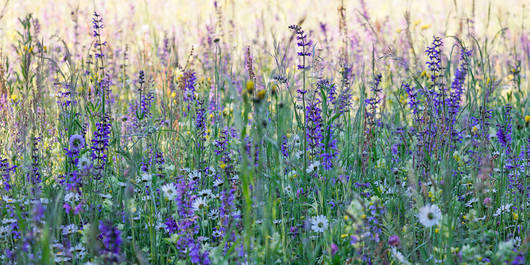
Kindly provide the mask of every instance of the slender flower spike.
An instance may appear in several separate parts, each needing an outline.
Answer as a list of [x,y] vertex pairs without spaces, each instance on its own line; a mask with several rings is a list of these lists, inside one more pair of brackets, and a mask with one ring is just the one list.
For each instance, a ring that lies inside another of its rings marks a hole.
[[309,49],[312,44],[312,40],[308,40],[307,36],[300,26],[298,25],[292,25],[288,28],[292,30],[296,36],[297,42],[297,46],[301,48],[301,50],[297,53],[302,59],[302,64],[297,66],[299,70],[305,70],[309,69],[309,66],[305,64],[305,57],[311,56],[311,53]]

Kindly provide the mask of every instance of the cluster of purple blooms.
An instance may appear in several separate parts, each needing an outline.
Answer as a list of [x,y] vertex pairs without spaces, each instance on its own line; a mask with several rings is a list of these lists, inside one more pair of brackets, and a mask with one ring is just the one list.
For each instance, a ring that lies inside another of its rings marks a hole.
[[118,263],[122,260],[121,253],[121,249],[122,241],[121,232],[118,228],[113,226],[112,224],[108,222],[100,221],[98,228],[100,232],[99,237],[103,245],[100,251],[100,253],[103,257],[106,264],[113,264]]
[[111,125],[108,121],[108,118],[103,118],[103,120],[96,123],[96,129],[93,136],[91,150],[92,148],[92,155],[93,163],[94,175],[96,179],[100,179],[104,174],[105,167],[107,162],[107,151],[109,144],[111,129]]
[[308,49],[312,46],[312,41],[307,39],[307,35],[302,29],[299,25],[292,25],[288,27],[293,31],[296,36],[297,42],[297,46],[301,49],[298,53],[298,54],[302,59],[302,64],[297,65],[298,69],[304,70],[308,70],[310,68],[309,67],[306,63],[306,59],[305,57],[311,56],[312,52]]

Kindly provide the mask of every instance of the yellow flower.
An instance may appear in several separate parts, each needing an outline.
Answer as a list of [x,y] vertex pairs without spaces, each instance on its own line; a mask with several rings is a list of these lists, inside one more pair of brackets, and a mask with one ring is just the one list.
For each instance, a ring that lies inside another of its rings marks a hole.
[[421,77],[427,76],[426,75],[426,71],[425,70],[421,73]]
[[18,99],[18,95],[14,93],[14,94],[11,95],[11,97],[12,101],[16,102]]
[[275,83],[274,86],[273,84],[271,88],[271,92],[274,96],[278,91],[278,87]]
[[171,98],[175,98],[176,96],[176,92],[172,91],[174,92],[171,92],[170,96]]
[[251,93],[254,89],[254,82],[252,80],[248,80],[246,84],[246,88],[249,93]]
[[526,115],[525,118],[524,117],[526,123],[529,123],[530,121],[530,115]]
[[512,213],[513,219],[517,221],[518,219],[518,214],[514,212]]
[[399,100],[401,104],[406,104],[407,103],[407,99],[405,95],[401,95],[400,98],[400,100]]
[[438,227],[436,228],[435,229],[435,233],[439,233],[440,229]]
[[221,162],[220,164],[220,168],[223,169],[225,169],[227,165],[225,163]]
[[257,99],[261,101],[262,100],[263,100],[266,94],[266,91],[265,90],[262,90],[258,91],[257,95]]
[[345,238],[348,237],[348,234],[341,234],[341,238]]
[[366,214],[362,214],[361,218],[364,219],[366,218]]
[[430,28],[432,26],[430,24],[425,24],[427,25],[423,25],[421,28],[421,30],[425,30]]
[[473,126],[472,129],[472,131],[475,135],[477,133],[478,129],[478,127],[477,126]]

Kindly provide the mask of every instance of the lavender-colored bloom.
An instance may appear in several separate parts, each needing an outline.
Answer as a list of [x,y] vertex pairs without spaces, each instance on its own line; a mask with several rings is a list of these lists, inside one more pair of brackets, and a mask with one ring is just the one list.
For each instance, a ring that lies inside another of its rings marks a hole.
[[460,61],[461,61],[460,67],[456,70],[454,79],[451,85],[450,97],[449,98],[448,110],[452,125],[454,123],[460,107],[461,99],[463,92],[464,88],[464,83],[465,79],[468,69],[468,65],[467,58],[471,55],[471,51],[468,51],[464,48],[461,53]]
[[336,144],[336,140],[334,136],[334,131],[332,126],[330,125],[327,129],[326,133],[327,137],[326,136],[327,142],[328,143],[323,146],[323,151],[321,155],[323,168],[326,170],[330,170],[333,166],[334,165],[334,161],[333,161],[338,155],[337,147]]
[[382,78],[382,74],[379,74],[374,76],[374,81],[371,88],[372,95],[373,96],[366,99],[365,100],[365,105],[367,108],[366,114],[368,122],[368,125],[372,126],[376,125],[377,122],[378,124],[378,120],[376,119],[377,115],[378,106],[381,101],[380,97],[379,99],[379,94],[380,94],[382,90],[379,86]]
[[85,142],[84,137],[78,134],[75,134],[70,137],[69,142],[70,150],[74,150],[78,152],[79,151],[85,147]]
[[396,247],[400,245],[400,239],[397,235],[393,235],[389,237],[388,242],[390,246]]
[[307,36],[299,25],[292,25],[288,27],[295,33],[297,41],[297,46],[301,48],[301,50],[297,53],[302,59],[302,64],[297,66],[297,68],[301,70],[305,70],[309,69],[309,66],[305,64],[305,57],[311,56],[311,53],[308,48],[312,45],[312,41],[308,40]]
[[102,177],[107,160],[107,155],[106,153],[108,148],[110,136],[111,129],[111,125],[107,122],[107,118],[103,118],[101,122],[96,123],[96,129],[94,132],[94,136],[92,140],[92,154],[94,174],[96,177],[98,179]]
[[0,159],[0,173],[2,178],[3,184],[5,191],[10,191],[12,187],[11,184],[11,173],[15,173],[16,167],[15,165],[11,166],[8,161],[7,159]]
[[170,217],[166,219],[165,224],[165,230],[171,235],[177,231],[178,227],[176,221],[171,217]]
[[[434,110],[439,113],[441,107],[440,104],[441,103],[440,98],[445,98],[445,91],[443,87],[443,84],[439,84],[438,78],[441,74],[442,69],[443,71],[442,65],[441,50],[443,43],[440,37],[434,36],[433,39],[432,46],[426,48],[426,52],[429,57],[429,61],[425,62],[431,72],[431,84],[427,90],[428,95],[433,105]],[[439,87],[441,91],[437,92],[434,88]]]
[[323,146],[322,122],[321,111],[320,107],[318,106],[320,103],[320,99],[315,99],[314,101],[309,103],[306,107],[306,118],[307,116],[306,125],[306,136],[308,148],[313,156],[315,156],[319,154]]
[[100,220],[98,228],[100,232],[99,239],[101,239],[103,246],[100,253],[108,263],[118,263],[121,258],[121,246],[122,244],[121,231],[110,223],[106,223]]
[[508,104],[503,108],[503,112],[504,122],[501,124],[496,125],[498,126],[496,134],[498,142],[500,143],[502,147],[506,148],[506,152],[508,153],[510,152],[511,138],[512,131],[511,118],[511,111],[512,107]]
[[200,100],[197,100],[197,106],[196,113],[195,126],[197,130],[197,137],[198,139],[197,143],[197,147],[200,151],[202,149],[206,140],[206,110],[204,107],[204,102]]
[[401,85],[401,89],[405,90],[406,94],[407,92],[408,99],[407,103],[408,103],[413,115],[416,115],[419,111],[417,95],[418,97],[418,90],[417,92],[416,88],[411,88],[410,84],[403,82]]
[[195,87],[196,83],[196,76],[195,72],[189,70],[185,72],[181,78],[180,83],[180,87],[183,92],[183,101],[188,104],[187,105],[187,111],[189,112],[191,107],[191,103],[195,101],[197,94],[196,96],[196,91]]
[[102,46],[106,46],[106,42],[101,42],[101,30],[103,27],[103,18],[96,12],[93,13],[94,17],[92,18],[93,36],[96,40],[94,43],[94,47],[96,50],[95,57],[97,58],[95,59],[104,57],[104,55],[102,52]]
[[287,141],[287,137],[285,136],[282,137],[282,142],[280,147],[282,155],[285,157],[283,158],[288,158],[289,155],[288,150]]
[[433,83],[440,73],[442,69],[441,48],[443,44],[443,43],[440,37],[434,36],[433,39],[432,46],[428,47],[427,48],[425,52],[426,52],[429,57],[429,61],[426,63],[430,70],[433,74],[431,77],[431,81],[433,81]]

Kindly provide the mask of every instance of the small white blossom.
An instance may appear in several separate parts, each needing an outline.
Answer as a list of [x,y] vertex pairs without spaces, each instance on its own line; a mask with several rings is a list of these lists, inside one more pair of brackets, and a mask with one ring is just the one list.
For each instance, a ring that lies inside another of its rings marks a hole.
[[164,195],[167,199],[171,201],[175,199],[177,194],[177,192],[175,186],[171,183],[167,184],[166,184],[161,187],[162,191],[163,191]]
[[442,216],[442,215],[441,211],[437,205],[426,205],[419,210],[419,215],[418,215],[420,223],[424,226],[428,228],[438,224]]
[[318,216],[316,216],[311,219],[311,228],[314,232],[321,233],[325,231],[328,227],[329,224],[326,216],[320,215]]

